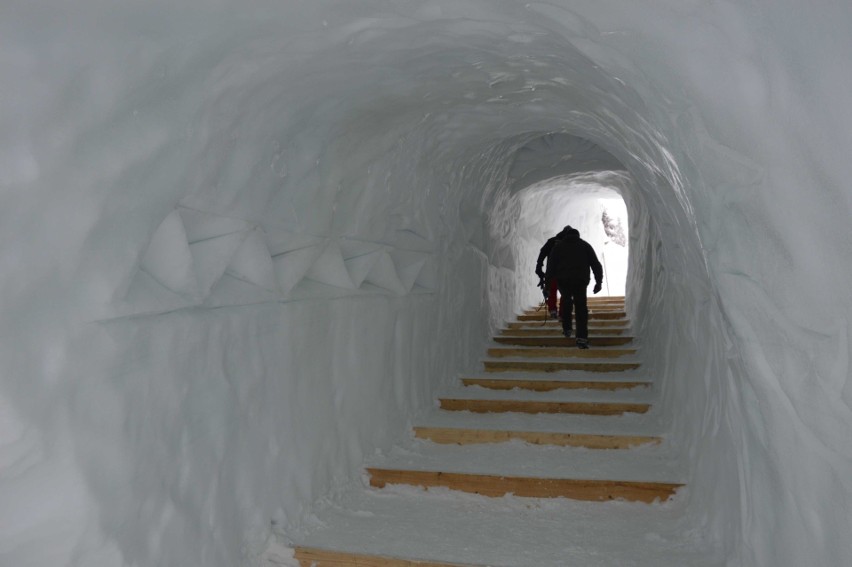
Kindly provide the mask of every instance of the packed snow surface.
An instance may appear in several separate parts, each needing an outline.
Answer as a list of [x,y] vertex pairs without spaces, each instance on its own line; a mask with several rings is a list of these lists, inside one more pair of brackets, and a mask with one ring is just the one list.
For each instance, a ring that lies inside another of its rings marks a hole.
[[[852,114],[849,109],[852,6],[846,1],[562,0],[529,3],[510,0],[76,1],[4,0],[0,11],[0,564],[18,567],[261,565],[274,529],[303,525],[319,504],[358,480],[366,458],[405,442],[410,420],[431,411],[436,393],[477,367],[488,338],[515,311],[535,301],[533,217],[568,206],[599,223],[599,199],[623,198],[628,218],[627,305],[659,403],[668,448],[683,457],[688,490],[677,504],[677,520],[660,524],[661,546],[706,542],[731,566],[852,565],[852,392],[850,342]],[[609,529],[632,536],[606,550],[580,545],[600,519],[594,506],[556,503],[579,515],[563,549],[540,547],[538,564],[553,564],[547,553],[575,554],[581,565],[627,557],[638,537],[629,506]]]
[[530,499],[511,496],[491,498],[432,488],[427,493],[412,487],[392,486],[384,489],[346,493],[337,499],[320,504],[318,511],[322,519],[316,518],[300,544],[322,548],[330,541],[344,548],[367,554],[381,552],[397,557],[418,558],[481,566],[508,567],[535,565],[610,567],[614,565],[629,567],[652,565],[662,567],[714,567],[723,564],[699,531],[692,531],[683,524],[683,499],[652,505],[623,502],[582,502],[563,499]]

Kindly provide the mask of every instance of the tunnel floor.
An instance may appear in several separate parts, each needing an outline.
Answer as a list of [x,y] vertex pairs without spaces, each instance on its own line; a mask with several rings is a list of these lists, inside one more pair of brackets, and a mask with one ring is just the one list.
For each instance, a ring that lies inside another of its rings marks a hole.
[[577,349],[575,339],[562,337],[559,321],[548,321],[543,308],[530,309],[505,326],[488,349],[479,375],[461,377],[455,389],[440,394],[433,411],[414,425],[410,441],[370,460],[365,471],[365,484],[320,507],[313,522],[281,537],[296,544],[295,558],[304,566],[327,567],[341,565],[400,566],[490,566],[595,565],[702,566],[721,565],[710,543],[684,524],[685,474],[653,415],[657,398],[653,379],[643,373],[641,340],[632,336],[623,297],[590,298],[590,350]]

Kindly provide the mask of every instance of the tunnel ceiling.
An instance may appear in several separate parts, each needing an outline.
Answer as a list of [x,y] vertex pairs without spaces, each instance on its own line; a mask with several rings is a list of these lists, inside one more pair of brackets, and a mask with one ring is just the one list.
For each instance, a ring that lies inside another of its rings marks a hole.
[[531,141],[519,148],[508,174],[514,189],[521,189],[552,178],[570,176],[574,174],[626,170],[625,166],[611,154],[591,141],[567,134],[554,133],[542,136]]

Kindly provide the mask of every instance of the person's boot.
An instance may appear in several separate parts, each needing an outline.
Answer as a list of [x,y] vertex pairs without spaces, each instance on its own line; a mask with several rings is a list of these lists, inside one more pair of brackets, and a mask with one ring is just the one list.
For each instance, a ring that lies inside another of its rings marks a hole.
[[563,334],[566,338],[570,338],[572,334],[572,329],[568,328],[563,328]]
[[578,338],[576,342],[579,349],[587,349],[589,348],[589,344],[588,339],[582,338]]
[[550,315],[551,319],[555,319],[554,320],[558,318],[557,310],[555,309],[551,309],[550,311]]

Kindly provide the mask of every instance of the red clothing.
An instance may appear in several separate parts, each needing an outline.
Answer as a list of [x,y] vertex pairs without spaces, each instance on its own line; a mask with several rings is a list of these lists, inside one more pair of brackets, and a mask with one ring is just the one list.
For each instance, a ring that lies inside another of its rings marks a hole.
[[556,279],[552,279],[547,282],[548,288],[548,294],[546,300],[546,305],[549,313],[557,309],[557,291],[558,287]]

